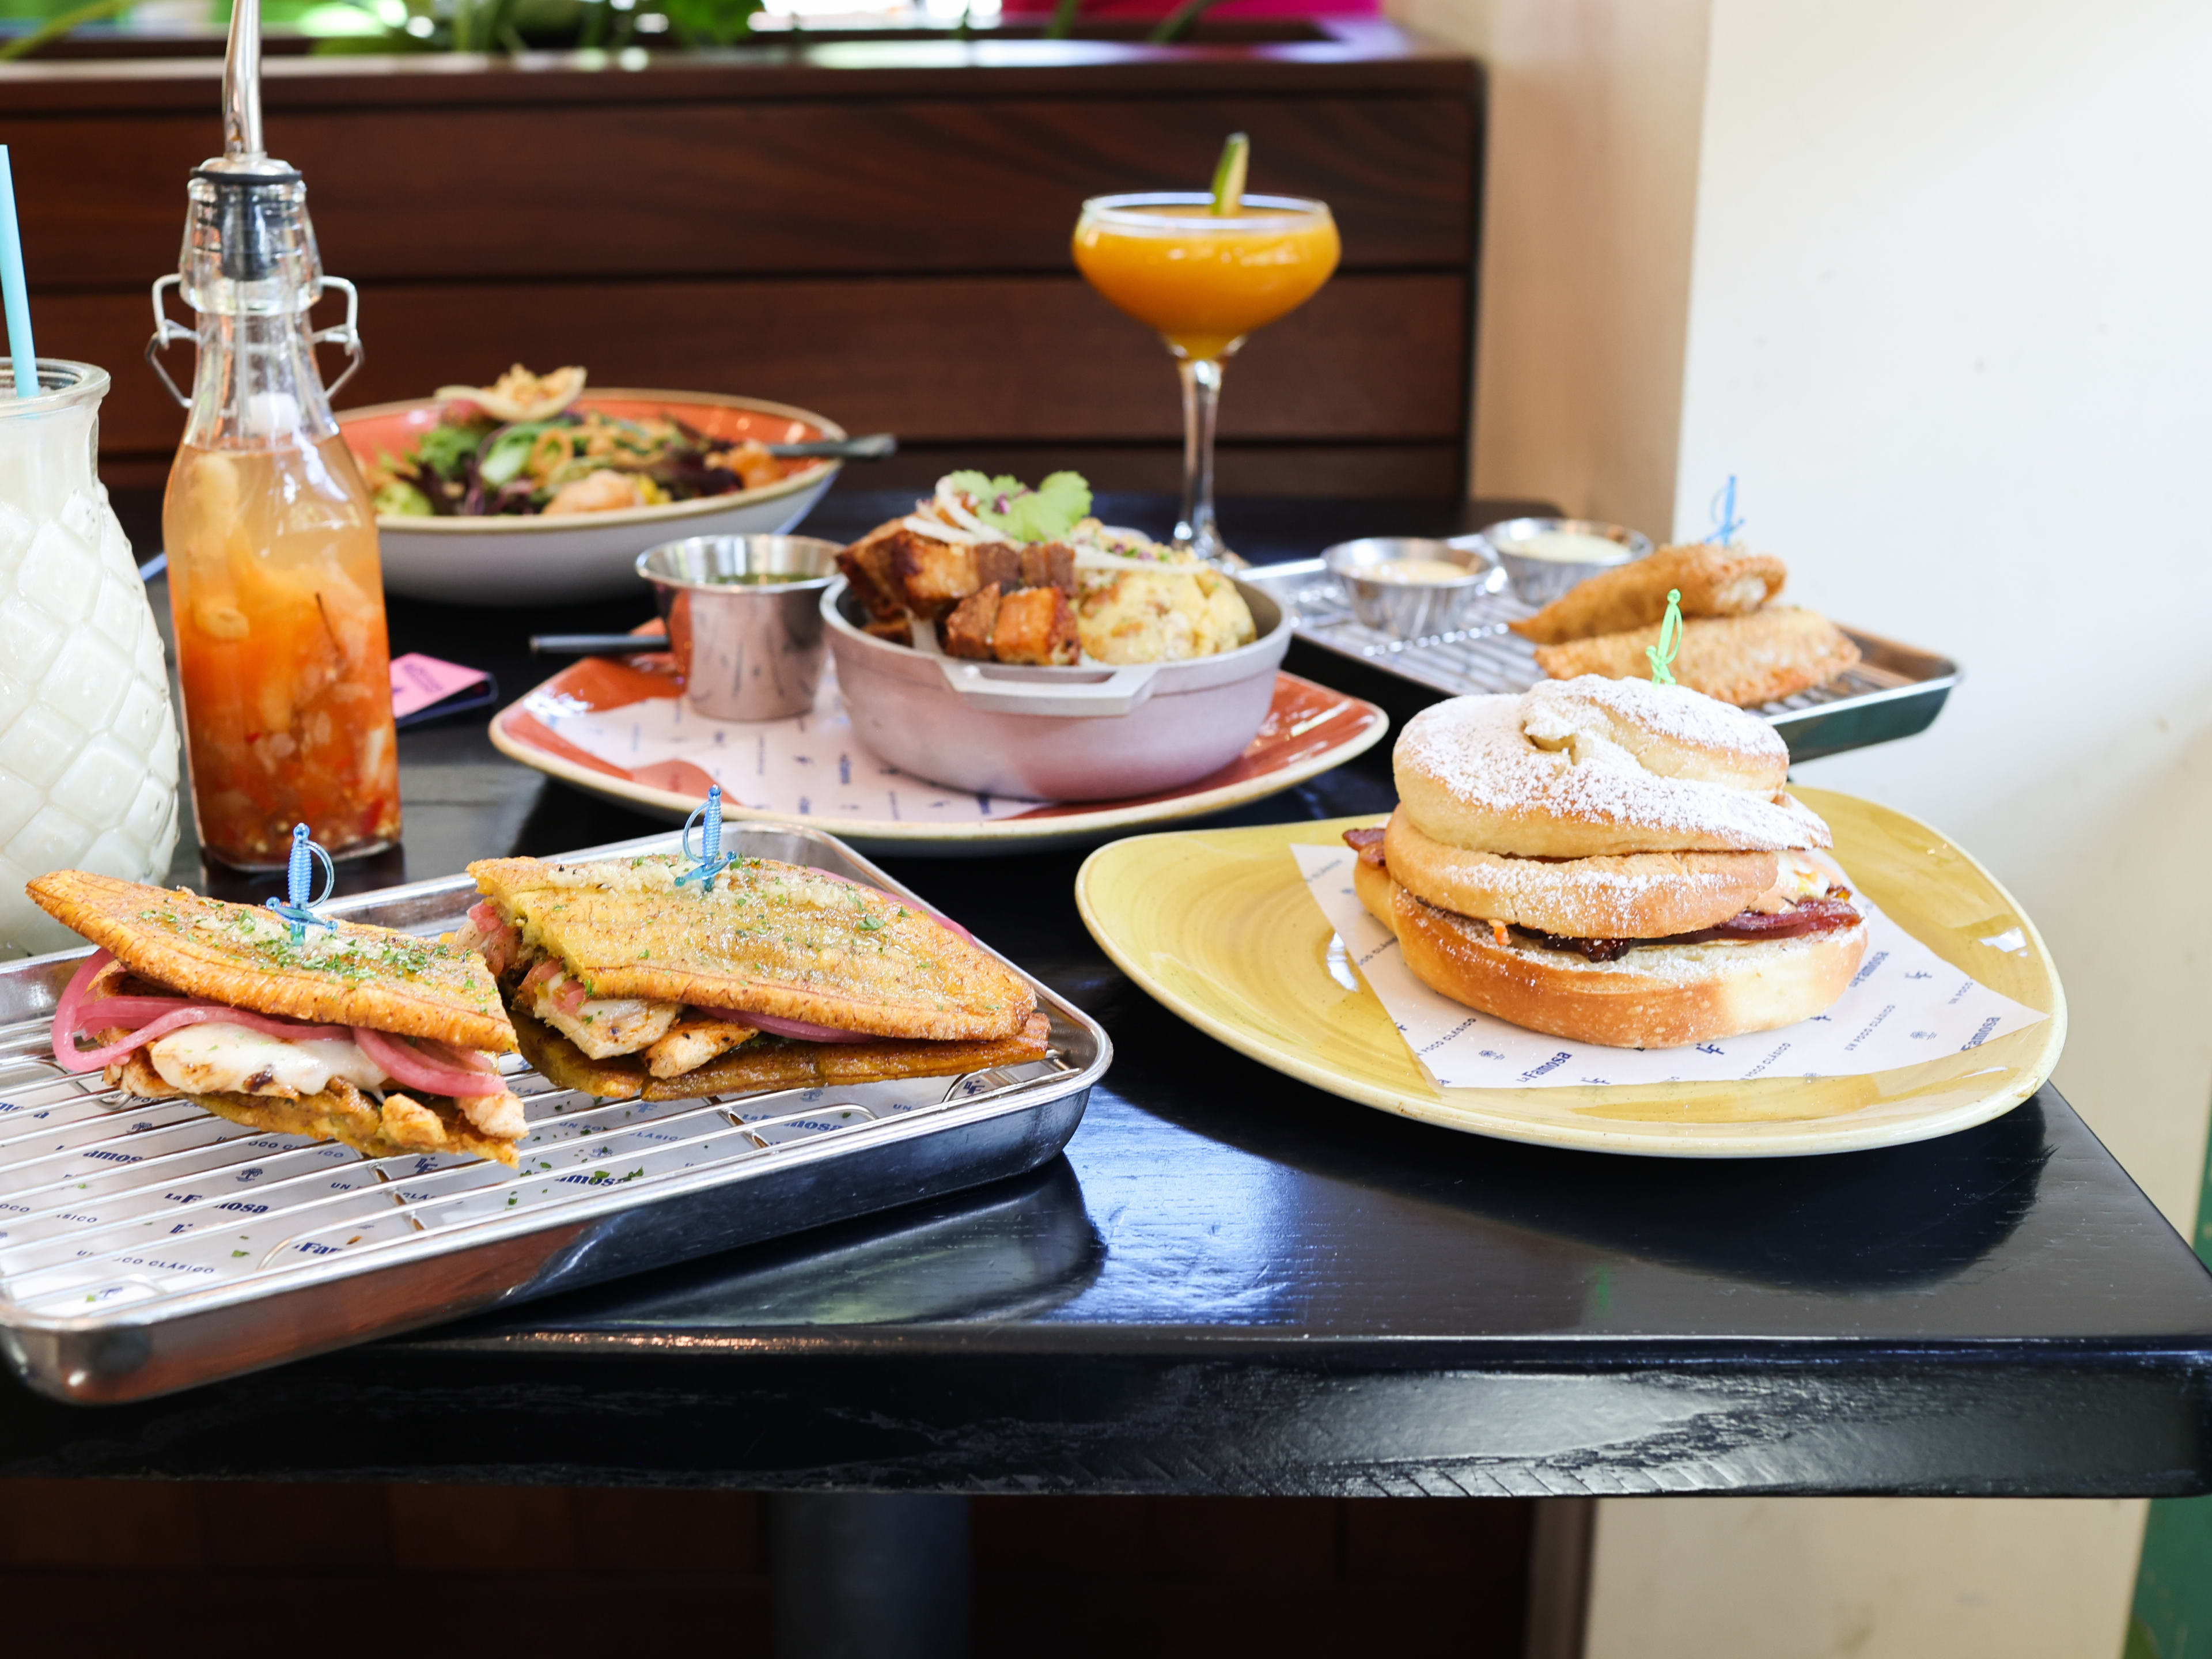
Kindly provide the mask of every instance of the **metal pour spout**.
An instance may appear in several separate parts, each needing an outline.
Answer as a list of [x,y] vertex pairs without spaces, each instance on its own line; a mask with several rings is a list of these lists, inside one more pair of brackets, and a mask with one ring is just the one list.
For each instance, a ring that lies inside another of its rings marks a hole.
[[259,0],[234,0],[226,52],[223,94],[224,152],[226,159],[258,161],[264,156],[260,91],[261,65],[261,25]]

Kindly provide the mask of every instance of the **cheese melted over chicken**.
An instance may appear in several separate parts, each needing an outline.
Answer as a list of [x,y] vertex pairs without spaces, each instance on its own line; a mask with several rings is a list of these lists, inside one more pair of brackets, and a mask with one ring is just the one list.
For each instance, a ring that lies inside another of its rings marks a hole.
[[335,1076],[363,1089],[381,1088],[387,1075],[351,1041],[342,1039],[285,1040],[237,1025],[211,1022],[185,1028],[157,1039],[148,1047],[148,1055],[157,1073],[172,1086],[186,1092],[264,1094],[295,1098],[320,1092]]
[[[146,1046],[145,1057],[162,1082],[181,1092],[198,1095],[231,1094],[301,1099],[319,1095],[337,1082],[361,1090],[386,1091],[392,1080],[351,1041],[343,1039],[287,1039],[212,1020],[170,1033]],[[521,1101],[508,1091],[492,1095],[458,1097],[453,1103],[483,1134],[512,1139],[527,1132],[527,1120]]]

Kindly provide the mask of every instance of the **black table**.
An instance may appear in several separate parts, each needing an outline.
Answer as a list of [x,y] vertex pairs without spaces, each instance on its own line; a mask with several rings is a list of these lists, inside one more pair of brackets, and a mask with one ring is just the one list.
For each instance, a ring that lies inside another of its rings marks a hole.
[[[1576,1495],[1704,1492],[2108,1495],[2198,1492],[2212,1476],[2212,1279],[2053,1090],[1983,1127],[1922,1146],[1755,1164],[1650,1161],[1522,1147],[1402,1121],[1297,1085],[1199,1036],[1126,982],[1088,939],[1072,903],[1073,854],[893,862],[894,872],[1103,1020],[1119,1053],[1066,1158],[1022,1181],[138,1407],[82,1411],[0,1388],[0,1473],[699,1483],[798,1491]],[[651,823],[499,761],[473,719],[403,738],[409,847],[360,881],[441,873],[498,848],[549,853],[648,831]],[[531,629],[642,620],[634,606],[497,619],[394,605],[394,644],[493,666],[511,695],[535,677],[520,642]],[[1224,515],[1249,553],[1309,553],[1340,534],[1456,528],[1456,505],[1232,504]],[[1392,798],[1380,751],[1237,817],[1249,822],[1377,810]],[[880,499],[833,495],[816,522],[834,535],[885,516]],[[1166,502],[1110,504],[1157,526]]]

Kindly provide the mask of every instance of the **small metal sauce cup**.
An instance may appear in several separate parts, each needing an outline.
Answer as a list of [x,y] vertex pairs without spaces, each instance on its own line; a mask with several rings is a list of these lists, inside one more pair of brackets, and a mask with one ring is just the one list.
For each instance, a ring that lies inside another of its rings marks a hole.
[[[1360,623],[1401,638],[1417,638],[1452,631],[1465,626],[1478,599],[1502,590],[1508,578],[1493,555],[1473,536],[1446,540],[1414,538],[1367,538],[1335,544],[1324,550],[1322,562],[1339,582]],[[1468,574],[1461,580],[1431,583],[1403,583],[1377,580],[1367,574],[1376,566],[1414,559],[1434,560],[1462,566]]]
[[[1509,575],[1516,595],[1528,604],[1541,606],[1559,597],[1591,575],[1649,556],[1655,549],[1651,538],[1634,530],[1607,523],[1566,519],[1523,518],[1487,526],[1475,538],[1492,552]],[[1567,561],[1528,556],[1516,549],[1546,531],[1590,535],[1613,543],[1620,550],[1616,556],[1583,561]]]
[[[821,592],[837,575],[838,544],[821,538],[786,535],[696,537],[655,546],[637,556],[636,573],[651,584],[690,704],[708,719],[763,722],[804,714],[812,708],[824,659],[824,643],[819,605]],[[780,576],[786,580],[748,582],[744,577]]]

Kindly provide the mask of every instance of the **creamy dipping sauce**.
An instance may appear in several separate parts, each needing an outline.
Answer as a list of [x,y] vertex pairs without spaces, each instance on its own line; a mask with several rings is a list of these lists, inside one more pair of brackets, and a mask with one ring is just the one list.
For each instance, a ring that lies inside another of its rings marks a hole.
[[1480,573],[1446,560],[1412,558],[1386,562],[1358,568],[1354,574],[1367,580],[1403,585],[1431,585],[1460,580]]
[[1536,532],[1525,539],[1506,544],[1504,550],[1527,558],[1561,562],[1615,563],[1626,562],[1629,550],[1620,544],[1607,538],[1587,532],[1552,530]]

